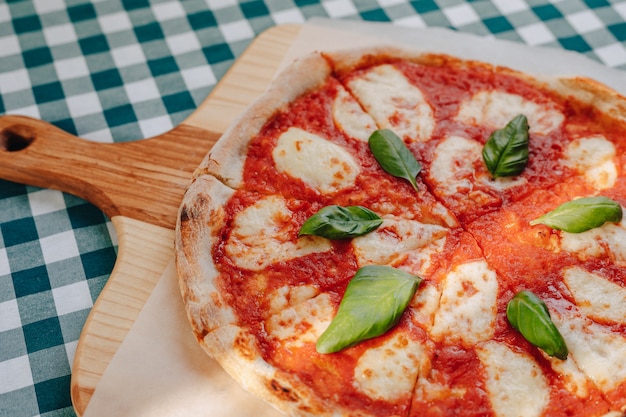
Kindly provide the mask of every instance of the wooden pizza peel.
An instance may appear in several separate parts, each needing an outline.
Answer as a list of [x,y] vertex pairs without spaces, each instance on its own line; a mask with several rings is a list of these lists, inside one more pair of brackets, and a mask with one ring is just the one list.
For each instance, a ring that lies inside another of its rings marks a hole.
[[231,68],[196,111],[177,127],[157,137],[126,143],[105,144],[92,142],[75,137],[43,121],[21,116],[0,116],[0,178],[19,183],[63,191],[87,200],[103,211],[112,221],[119,240],[118,256],[113,270],[84,325],[76,350],[71,379],[71,396],[77,415],[83,414],[107,366],[133,324],[166,267],[173,257],[174,232],[178,208],[193,172],[211,147],[236,117],[255,99],[261,95],[275,74],[300,29],[300,25],[281,25],[269,29],[257,37]]

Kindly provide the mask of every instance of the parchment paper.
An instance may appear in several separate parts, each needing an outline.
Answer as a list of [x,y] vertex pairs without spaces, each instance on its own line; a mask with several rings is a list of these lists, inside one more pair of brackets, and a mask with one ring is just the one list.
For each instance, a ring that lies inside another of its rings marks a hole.
[[[177,280],[173,258],[142,311],[102,377],[83,417],[124,416],[142,417],[180,416],[235,417],[243,416],[266,417],[281,416],[276,410],[244,391],[224,372],[220,366],[203,352],[191,334],[177,286]],[[464,58],[476,59],[536,74],[553,75],[582,75],[591,77],[626,95],[626,73],[605,67],[581,55],[555,50],[528,47],[511,42],[493,40],[441,29],[410,29],[384,24],[352,22],[315,19],[304,25],[283,63],[283,67],[298,56],[317,50],[336,50],[351,47],[400,44],[426,51],[447,53]]]

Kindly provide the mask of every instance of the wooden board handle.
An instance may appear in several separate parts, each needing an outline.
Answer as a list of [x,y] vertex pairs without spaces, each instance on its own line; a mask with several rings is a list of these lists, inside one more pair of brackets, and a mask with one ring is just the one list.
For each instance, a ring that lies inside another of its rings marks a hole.
[[177,210],[192,174],[205,155],[218,138],[220,134],[183,123],[169,132],[154,138],[125,143],[104,144],[80,139],[47,123],[26,116],[0,116],[0,178],[19,183],[60,190],[77,196],[94,204],[110,217],[121,215],[171,229],[175,226]]

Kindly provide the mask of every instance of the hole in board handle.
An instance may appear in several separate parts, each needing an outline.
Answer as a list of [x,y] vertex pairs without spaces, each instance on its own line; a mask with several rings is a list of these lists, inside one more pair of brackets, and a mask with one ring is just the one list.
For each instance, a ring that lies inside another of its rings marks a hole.
[[21,125],[15,125],[6,128],[0,131],[0,149],[10,152],[15,152],[23,150],[32,144],[35,139],[35,135],[28,127]]

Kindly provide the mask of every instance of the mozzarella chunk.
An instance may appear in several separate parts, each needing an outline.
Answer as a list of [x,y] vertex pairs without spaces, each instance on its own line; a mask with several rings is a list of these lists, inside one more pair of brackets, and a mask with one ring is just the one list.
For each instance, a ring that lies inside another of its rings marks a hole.
[[581,312],[589,317],[608,320],[619,323],[626,324],[626,288],[611,282],[600,276],[585,270],[579,267],[574,267],[567,269],[564,273],[564,282],[572,293]]
[[318,136],[295,127],[291,127],[280,136],[272,155],[278,171],[286,173],[292,177],[300,179],[307,184],[323,193],[331,193],[353,184],[355,179],[360,172],[359,166],[350,153],[340,146],[332,143]]
[[528,355],[514,352],[504,344],[490,340],[476,349],[479,358],[485,367],[487,377],[486,385],[495,415],[499,417],[540,417],[549,401],[549,388],[548,383],[540,368],[532,358]]
[[614,187],[617,177],[617,167],[613,160],[616,154],[615,145],[600,135],[578,139],[569,144],[565,152],[565,164],[574,169],[584,176],[585,180],[597,190],[601,190]]
[[357,98],[365,109],[373,118],[380,128],[387,128],[393,130],[399,137],[417,141],[428,141],[431,137],[435,122],[432,109],[419,88],[411,84],[400,70],[391,65],[387,64],[375,67],[352,79],[348,83],[348,87]]
[[451,136],[444,139],[435,149],[434,156],[430,170],[430,175],[438,184],[437,190],[445,195],[452,195],[464,191],[466,192],[472,189],[472,185],[471,178],[473,178],[474,170],[473,165],[475,160],[481,157],[482,148],[480,144],[472,140],[457,136]]
[[582,260],[588,259],[593,257],[608,256],[615,260],[618,264],[626,262],[626,226],[623,219],[620,223],[605,223],[603,226],[580,233],[576,233],[560,232],[561,236],[560,244],[562,249],[575,255]]
[[319,289],[311,285],[306,285],[294,286],[286,285],[275,290],[269,297],[270,299],[270,307],[268,312],[271,314],[276,314],[290,307],[292,307],[304,301],[306,301],[314,297],[319,294]]
[[425,357],[425,350],[423,344],[409,338],[403,334],[397,334],[387,340],[380,346],[369,349],[360,357],[354,371],[354,385],[356,389],[374,399],[388,401],[393,401],[403,397],[412,390],[420,369],[421,358]]
[[315,343],[319,337],[329,325],[334,314],[334,309],[329,295],[323,292],[322,294],[281,311],[268,319],[265,326],[266,330],[270,336],[283,342],[286,346],[293,347],[300,347],[307,343]]
[[352,243],[359,266],[370,264],[386,264],[392,261],[396,257],[424,246],[446,235],[447,229],[438,225],[424,224],[417,221],[393,219],[387,218],[383,222],[375,231],[353,239]]
[[498,287],[497,277],[484,260],[478,260],[459,265],[446,275],[442,284],[442,293],[438,309],[435,315],[431,336],[437,341],[444,341],[452,343],[459,342],[467,346],[472,346],[479,342],[490,339],[494,333],[497,307],[496,303]]
[[579,312],[568,312],[552,314],[553,321],[562,335],[572,357],[581,371],[591,379],[600,390],[607,392],[615,388],[620,384],[626,382],[626,342],[626,338],[613,332],[609,329],[592,321],[585,317]]
[[336,96],[333,102],[332,113],[335,124],[345,133],[349,136],[365,142],[367,142],[370,136],[377,128],[376,123],[368,113],[364,112],[357,101],[343,88],[339,88]]
[[276,262],[283,261],[313,253],[329,251],[332,246],[327,239],[311,236],[305,236],[295,239],[290,239],[288,235],[296,235],[297,231],[291,230],[295,227],[291,222],[292,212],[288,209],[284,200],[278,196],[268,196],[259,200],[236,215],[233,222],[233,228],[230,236],[226,243],[226,254],[241,268],[254,271],[259,271]]
[[559,379],[563,382],[568,391],[581,398],[587,397],[589,393],[589,388],[591,384],[585,374],[579,369],[574,360],[570,358],[563,360],[548,355],[544,352],[540,351],[546,360],[550,362],[551,367],[560,375]]
[[463,102],[457,115],[459,121],[469,124],[490,126],[496,129],[504,128],[509,121],[519,114],[523,114],[528,118],[529,130],[532,133],[547,134],[561,125],[564,119],[563,114],[547,105],[542,105],[526,99],[521,96],[501,91],[493,91],[489,90],[476,93],[470,99]]

